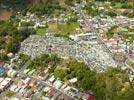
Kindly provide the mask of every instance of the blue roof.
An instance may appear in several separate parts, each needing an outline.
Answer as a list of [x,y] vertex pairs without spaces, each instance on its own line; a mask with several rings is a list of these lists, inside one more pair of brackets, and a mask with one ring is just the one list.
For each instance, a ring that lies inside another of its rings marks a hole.
[[5,68],[1,67],[0,68],[0,74],[4,72],[5,72]]

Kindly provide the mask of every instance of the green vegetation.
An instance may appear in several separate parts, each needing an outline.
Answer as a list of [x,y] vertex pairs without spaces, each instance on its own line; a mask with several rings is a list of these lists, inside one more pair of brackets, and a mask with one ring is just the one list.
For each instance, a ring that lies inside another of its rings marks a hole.
[[0,50],[4,50],[5,53],[4,52],[1,56],[0,54],[0,59],[2,59],[6,57],[5,55],[6,53],[10,52],[15,53],[17,52],[20,46],[21,41],[22,41],[27,38],[30,34],[34,34],[35,33],[33,29],[30,29],[26,27],[21,29],[22,30],[17,30],[17,26],[13,24],[12,20],[11,22],[5,21],[0,21]]
[[11,97],[15,96],[16,93],[11,91],[9,91],[6,96],[9,98],[13,98]]
[[112,2],[111,6],[112,4],[112,8],[113,7],[116,9],[133,9],[134,8],[133,3],[134,2]]
[[[124,92],[129,92],[127,90],[127,88],[130,89],[129,85],[128,87],[123,86],[126,84],[127,81],[130,86],[132,84],[130,83],[129,82],[128,75],[123,71],[117,68],[111,68],[106,71],[107,72],[101,73],[96,73],[95,71],[91,71],[88,67],[88,66],[81,62],[77,62],[76,60],[72,59],[68,60],[70,61],[66,61],[66,64],[62,59],[61,61],[54,71],[54,75],[62,80],[66,81],[67,80],[76,77],[78,78],[78,83],[77,81],[74,85],[85,91],[89,91],[91,90],[96,98],[96,100],[109,100],[107,99],[114,100],[122,100],[120,99],[126,100],[128,99],[122,99],[127,97],[124,96],[123,98],[119,96],[123,94],[124,94]],[[123,92],[122,91],[123,88],[125,88],[126,90]]]
[[8,77],[7,73],[5,72],[1,74],[0,75],[1,76],[6,78],[7,77]]
[[46,31],[45,32],[45,28],[37,28],[36,30],[36,34],[41,36],[44,35],[45,35]]
[[19,54],[19,59],[20,59],[25,62],[29,60],[31,58],[27,55],[23,54]]
[[121,12],[122,11],[117,11],[117,13],[119,13],[124,16],[126,16],[130,18],[133,18],[134,16],[134,9],[133,11],[134,7],[134,2],[111,2],[111,6],[112,6],[114,10],[119,10],[117,9],[121,10],[119,9],[125,9],[125,11]]
[[122,26],[120,30],[121,30],[123,31],[119,32],[122,37],[126,40],[126,39],[130,41],[129,42],[133,43],[134,39],[134,29],[127,26],[123,27]]
[[[107,35],[109,39],[113,37],[114,33],[119,33],[123,38],[128,40],[132,43],[134,40],[134,29],[127,27],[129,26],[122,27],[124,26],[119,27],[115,25],[116,26],[113,26],[108,30]],[[120,29],[119,30],[119,28],[120,28]],[[118,31],[117,32],[117,30],[118,30]]]
[[50,56],[46,54],[42,54],[44,55],[41,55],[41,57],[38,57],[31,61],[27,68],[32,69],[44,69],[48,67],[50,65],[52,67],[53,67],[58,63],[59,59],[56,55],[52,55]]
[[34,59],[29,66],[29,68],[34,68],[39,69],[41,70],[46,68],[51,65],[52,65],[49,69],[49,73],[56,75],[54,76],[56,77],[63,81],[68,82],[68,80],[77,76],[78,82],[71,84],[77,87],[83,91],[92,91],[96,99],[97,100],[133,100],[134,96],[133,94],[134,92],[134,85],[130,82],[129,81],[128,74],[118,68],[110,68],[106,70],[106,71],[102,73],[98,73],[95,71],[91,71],[89,67],[82,62],[79,62],[74,59],[70,58],[71,59],[63,59],[59,58],[55,55],[49,55],[45,54],[40,57]]
[[134,40],[134,33],[132,34],[126,33],[122,33],[123,38],[128,39],[132,44]]
[[37,15],[48,14],[49,15],[55,12],[56,9],[61,9],[61,6],[60,8],[58,0],[50,0],[52,1],[48,0],[37,0],[39,1],[35,0],[37,1],[33,1],[32,5],[28,7],[28,9],[29,11],[34,13],[34,11]]
[[108,30],[107,35],[109,39],[113,37],[114,34],[116,29],[117,29],[118,26],[114,25],[116,26],[113,26]]
[[76,22],[70,22],[68,23],[58,24],[57,29],[58,27],[58,31],[56,35],[57,36],[69,37],[67,36],[69,35],[75,31],[75,29],[79,27],[79,24]]
[[80,0],[65,0],[65,4],[71,6],[75,5],[73,4],[76,3],[80,3]]
[[122,3],[131,2],[133,0],[95,0],[98,1],[105,2],[103,1],[112,2],[118,2]]
[[93,2],[89,2],[89,0],[87,4],[84,9],[85,11],[86,9],[87,14],[91,16],[96,16],[100,13],[98,11],[95,7],[91,7],[95,5],[94,4]]
[[63,12],[61,13],[68,11],[70,12],[70,7],[74,5],[74,3],[78,3],[81,1],[79,0],[22,0],[24,1],[20,0],[1,0],[0,3],[0,4],[4,4],[8,9],[11,8],[13,9],[13,12],[20,11],[21,11],[21,13],[25,15],[27,11],[30,12],[34,13],[38,15],[45,15],[43,14],[50,15],[55,15],[56,11]]

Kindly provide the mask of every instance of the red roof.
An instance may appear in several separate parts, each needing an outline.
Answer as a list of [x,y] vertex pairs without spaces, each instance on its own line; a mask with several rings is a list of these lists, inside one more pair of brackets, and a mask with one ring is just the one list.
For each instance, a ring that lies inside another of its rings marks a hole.
[[6,63],[4,61],[0,60],[0,65],[2,66]]
[[83,93],[83,99],[86,100],[95,100],[94,96],[89,93]]
[[24,94],[20,93],[15,94],[19,97],[23,97],[23,95]]
[[51,88],[47,94],[50,98],[51,97],[55,94],[56,90],[53,88]]
[[34,93],[36,89],[36,87],[34,86],[32,87],[31,87],[29,91],[30,93]]
[[35,80],[31,80],[29,84],[29,86],[32,86],[30,87],[34,86],[35,82]]

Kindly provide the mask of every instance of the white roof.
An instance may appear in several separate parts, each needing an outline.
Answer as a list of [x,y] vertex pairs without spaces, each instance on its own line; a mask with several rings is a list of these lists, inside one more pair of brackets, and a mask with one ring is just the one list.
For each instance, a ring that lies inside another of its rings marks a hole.
[[71,89],[71,88],[72,87],[68,86],[63,90],[67,91]]
[[11,74],[12,70],[12,69],[8,71],[7,74]]
[[9,82],[10,81],[3,80],[0,84],[1,85],[6,86]]
[[59,88],[63,85],[62,81],[58,80],[56,80],[53,85],[57,88]]
[[0,76],[0,81],[1,83],[4,79],[5,78],[1,78]]
[[15,75],[17,72],[15,70],[11,72],[11,75]]
[[68,81],[71,83],[73,83],[77,82],[77,78],[73,78]]
[[51,88],[50,87],[46,87],[42,90],[45,92],[48,92]]
[[28,77],[24,80],[23,81],[25,84],[29,82],[30,80],[30,78]]
[[12,98],[7,98],[10,100],[19,100],[19,98],[14,97]]
[[5,78],[5,80],[9,82],[10,80],[11,82],[11,78]]
[[52,82],[56,79],[55,78],[53,75],[50,79],[49,77],[49,81]]
[[4,86],[0,84],[0,89],[2,89],[6,86]]
[[17,86],[16,85],[12,85],[10,88],[11,91],[14,91]]

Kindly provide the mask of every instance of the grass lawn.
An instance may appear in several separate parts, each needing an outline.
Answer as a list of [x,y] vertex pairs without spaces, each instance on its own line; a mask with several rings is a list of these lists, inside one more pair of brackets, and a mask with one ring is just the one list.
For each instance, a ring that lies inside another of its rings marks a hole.
[[45,28],[37,28],[36,33],[36,34],[42,36],[43,34],[44,36],[46,32]]
[[67,24],[69,23],[62,24],[58,24],[58,25],[57,29],[58,27],[57,36],[65,36],[65,37],[69,35],[73,32],[75,31],[75,29],[79,27],[79,24],[76,22],[70,22],[72,23]]
[[9,91],[6,96],[10,98],[14,96],[16,93],[11,91]]

